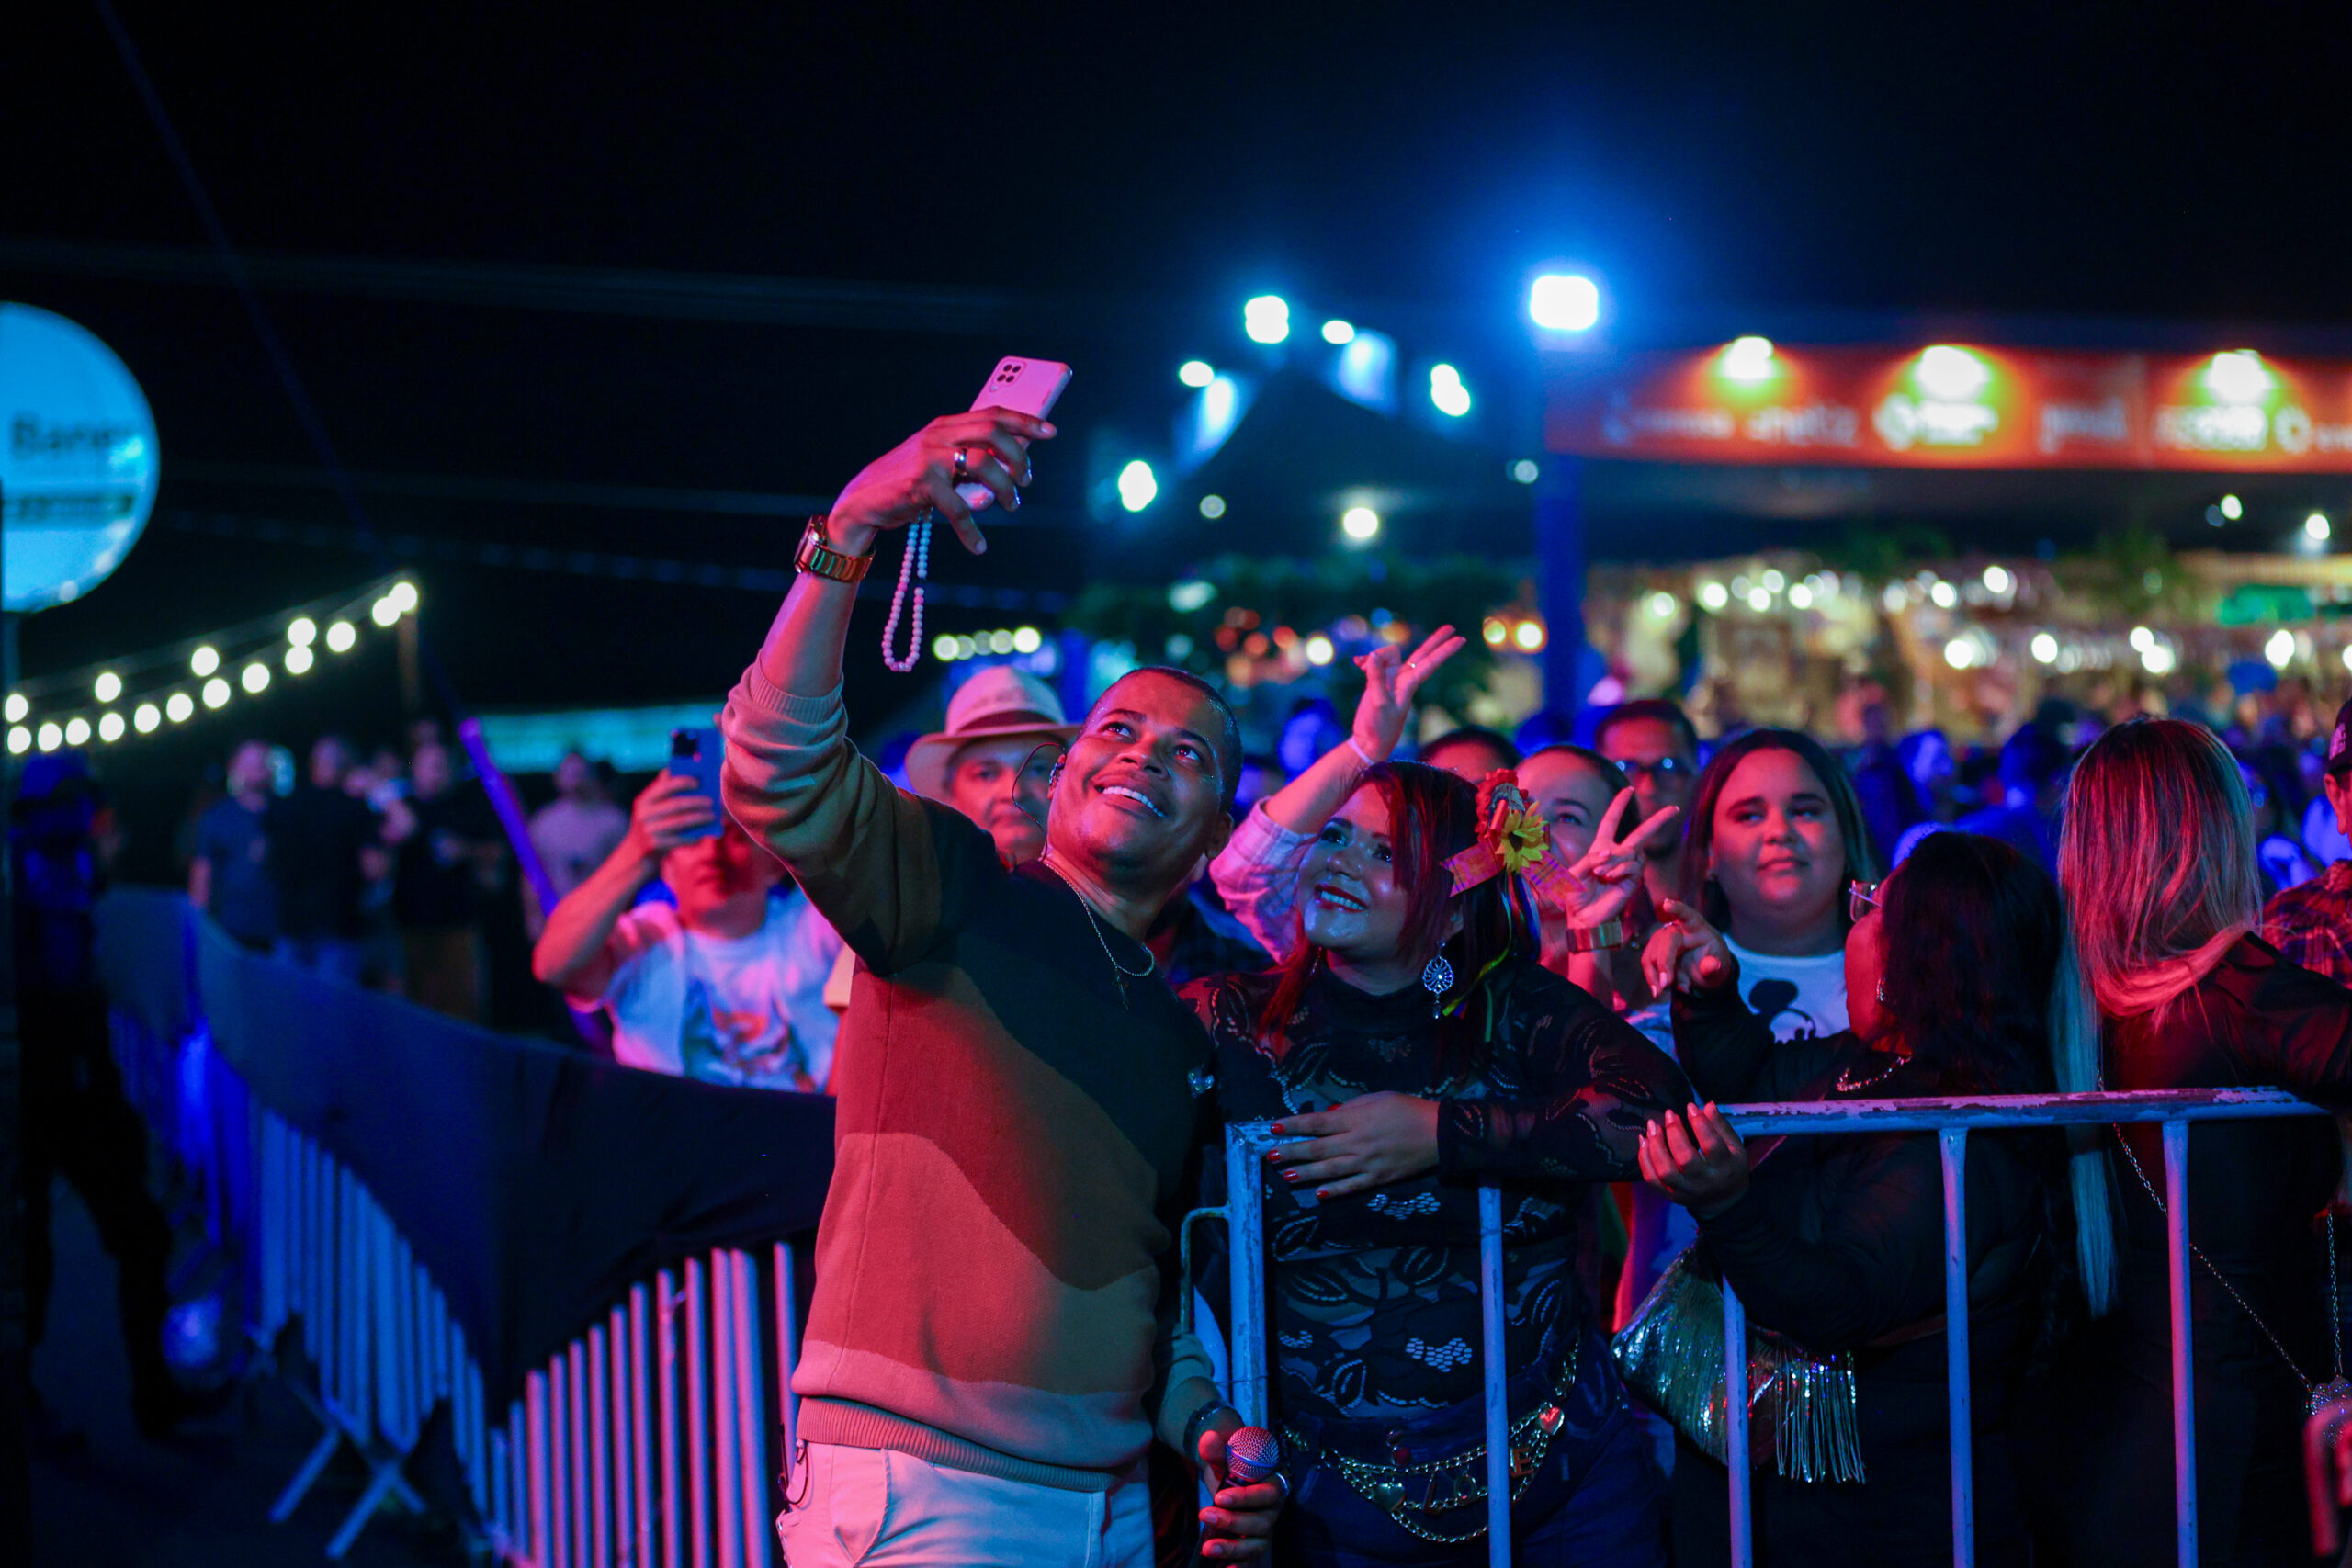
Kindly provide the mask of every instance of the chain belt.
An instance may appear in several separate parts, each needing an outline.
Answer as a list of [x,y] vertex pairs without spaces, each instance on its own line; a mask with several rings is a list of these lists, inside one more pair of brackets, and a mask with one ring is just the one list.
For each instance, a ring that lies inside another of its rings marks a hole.
[[[1478,1538],[1487,1528],[1483,1509],[1456,1529],[1457,1520],[1438,1521],[1433,1516],[1451,1516],[1486,1503],[1488,1497],[1485,1442],[1448,1460],[1416,1465],[1384,1465],[1320,1451],[1286,1426],[1281,1435],[1290,1452],[1313,1456],[1311,1462],[1328,1463],[1358,1493],[1388,1514],[1399,1527],[1419,1539],[1441,1544],[1455,1544]],[[1581,1351],[1581,1336],[1571,1341],[1549,1397],[1510,1427],[1508,1436],[1512,1501],[1522,1495],[1546,1456],[1550,1442],[1566,1420],[1561,1404],[1576,1383]]]

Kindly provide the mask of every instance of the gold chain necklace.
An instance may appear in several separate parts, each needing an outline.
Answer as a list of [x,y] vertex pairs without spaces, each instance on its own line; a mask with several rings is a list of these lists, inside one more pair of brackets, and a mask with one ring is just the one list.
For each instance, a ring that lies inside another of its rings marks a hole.
[[1064,883],[1080,903],[1116,977],[1116,983],[1123,1008],[1131,1007],[1127,985],[1129,980],[1148,977],[1157,973],[1157,956],[1146,947],[1147,965],[1143,971],[1129,971],[1121,966],[1108,942],[1100,919],[1091,901],[1080,889],[1046,857],[1040,857],[1039,863]]
[[1841,1092],[1851,1092],[1883,1082],[1912,1059],[1908,1054],[1894,1055],[1885,1066],[1866,1077],[1854,1077],[1855,1068],[1861,1064],[1851,1065],[1839,1074],[1835,1088]]

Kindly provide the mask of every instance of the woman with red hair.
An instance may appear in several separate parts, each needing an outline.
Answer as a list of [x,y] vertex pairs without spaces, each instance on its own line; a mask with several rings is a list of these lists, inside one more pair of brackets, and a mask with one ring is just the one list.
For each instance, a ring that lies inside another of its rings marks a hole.
[[[1525,885],[1512,869],[1546,841],[1541,818],[1490,780],[1487,792],[1419,763],[1370,762],[1396,736],[1361,713],[1357,748],[1324,760],[1253,814],[1259,842],[1216,863],[1220,888],[1287,886],[1290,919],[1277,930],[1262,898],[1239,906],[1285,958],[1272,972],[1199,981],[1186,990],[1217,1043],[1217,1091],[1228,1120],[1269,1119],[1301,1139],[1274,1151],[1268,1172],[1276,1418],[1293,1487],[1281,1560],[1307,1564],[1473,1563],[1487,1560],[1476,1185],[1504,1188],[1506,1329],[1516,1535],[1522,1561],[1662,1564],[1662,1484],[1573,1276],[1577,1183],[1630,1179],[1643,1126],[1689,1094],[1672,1061],[1591,998],[1540,965]],[[1641,845],[1616,840],[1614,812],[1577,876],[1629,888],[1640,876]],[[1374,717],[1397,696],[1396,650],[1367,660]]]

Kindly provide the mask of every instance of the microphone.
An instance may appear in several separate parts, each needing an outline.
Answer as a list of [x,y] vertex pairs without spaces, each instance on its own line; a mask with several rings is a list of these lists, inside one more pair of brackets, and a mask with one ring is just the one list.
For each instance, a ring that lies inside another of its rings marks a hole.
[[1279,1441],[1272,1432],[1259,1427],[1243,1427],[1231,1433],[1227,1439],[1227,1482],[1230,1486],[1244,1486],[1258,1483],[1275,1472],[1283,1457]]

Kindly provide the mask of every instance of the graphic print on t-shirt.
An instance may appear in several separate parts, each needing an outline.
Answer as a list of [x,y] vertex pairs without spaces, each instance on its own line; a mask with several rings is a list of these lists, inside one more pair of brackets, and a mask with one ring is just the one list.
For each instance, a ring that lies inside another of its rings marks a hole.
[[702,975],[689,973],[682,1042],[684,1076],[708,1080],[788,1088],[809,1093],[820,1088],[809,1074],[807,1057],[791,1025],[778,1007],[728,1008],[717,1005]]
[[1758,953],[1726,939],[1738,965],[1742,990],[1750,1010],[1767,1024],[1776,1039],[1783,1041],[1822,1037],[1837,1033],[1848,1027],[1843,953],[1839,951],[1800,956]]
[[1748,996],[1749,1009],[1771,1029],[1777,1040],[1813,1038],[1829,1032],[1820,1028],[1820,1023],[1802,1008],[1797,986],[1784,978],[1761,979],[1751,989]]

